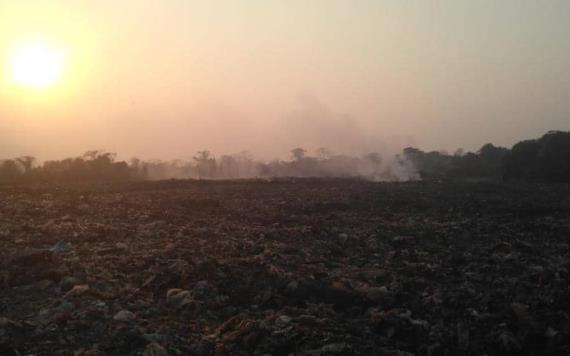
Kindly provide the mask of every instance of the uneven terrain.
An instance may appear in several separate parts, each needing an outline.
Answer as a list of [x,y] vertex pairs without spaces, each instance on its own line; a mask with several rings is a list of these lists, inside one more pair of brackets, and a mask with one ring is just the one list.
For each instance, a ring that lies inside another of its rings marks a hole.
[[214,182],[200,181],[174,181],[106,184],[0,186],[0,355],[449,355],[570,355],[570,187],[566,185],[512,185],[444,182],[378,183],[355,180],[304,180]]

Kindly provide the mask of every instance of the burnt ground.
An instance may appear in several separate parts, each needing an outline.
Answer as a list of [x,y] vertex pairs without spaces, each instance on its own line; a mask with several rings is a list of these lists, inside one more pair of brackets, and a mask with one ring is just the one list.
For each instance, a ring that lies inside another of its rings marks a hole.
[[0,355],[484,355],[570,355],[570,186],[508,185],[473,183],[375,183],[353,180],[283,180],[230,182],[171,181],[120,184],[0,186]]

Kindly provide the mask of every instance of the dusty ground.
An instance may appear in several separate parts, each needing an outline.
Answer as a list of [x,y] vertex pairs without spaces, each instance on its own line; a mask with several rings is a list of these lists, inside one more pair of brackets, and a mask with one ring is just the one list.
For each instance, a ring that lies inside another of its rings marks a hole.
[[570,186],[509,186],[486,184],[425,183],[397,184],[339,180],[291,180],[270,182],[203,182],[181,181],[104,185],[0,187],[0,355],[376,355],[481,355],[570,354]]

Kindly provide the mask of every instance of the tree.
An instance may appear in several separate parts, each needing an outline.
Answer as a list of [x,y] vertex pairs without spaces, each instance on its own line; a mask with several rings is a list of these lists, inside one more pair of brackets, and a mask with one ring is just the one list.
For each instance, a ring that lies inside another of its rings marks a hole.
[[35,159],[34,157],[30,156],[23,156],[16,159],[16,161],[21,165],[23,169],[25,174],[29,174],[32,170]]
[[316,150],[316,155],[317,159],[322,160],[327,160],[331,158],[332,156],[332,151],[329,149],[325,147],[321,147]]
[[376,165],[380,165],[382,162],[382,156],[380,155],[381,154],[376,152],[372,152],[367,154],[364,156],[364,159]]
[[552,131],[546,134],[539,140],[540,144],[540,148],[537,154],[537,163],[536,167],[538,171],[537,174],[541,180],[552,182],[570,182],[570,132]]
[[508,149],[501,147],[497,147],[490,143],[488,143],[481,147],[478,153],[480,162],[479,163],[479,175],[483,177],[500,177],[502,174],[504,161],[506,156],[508,153]]
[[22,169],[16,161],[16,160],[9,159],[9,160],[0,161],[0,181],[8,182],[12,182],[16,180],[22,173]]
[[216,172],[216,162],[215,158],[213,158],[208,150],[202,150],[197,152],[196,156],[193,158],[196,163],[197,168],[198,172],[198,179],[207,178],[211,178],[215,176]]
[[219,166],[219,174],[224,178],[228,178],[230,179],[239,177],[239,168],[238,163],[234,157],[229,155],[222,155],[220,159]]
[[293,160],[298,161],[302,160],[305,156],[307,151],[303,148],[299,147],[291,150],[291,155]]
[[522,141],[513,146],[512,150],[506,157],[504,165],[505,169],[504,179],[509,180],[523,180],[553,182],[570,182],[570,132],[554,131],[550,131],[539,139]]
[[504,178],[507,180],[535,180],[538,178],[536,173],[537,173],[536,167],[538,154],[540,150],[540,143],[536,140],[525,140],[514,145],[506,159],[504,170]]

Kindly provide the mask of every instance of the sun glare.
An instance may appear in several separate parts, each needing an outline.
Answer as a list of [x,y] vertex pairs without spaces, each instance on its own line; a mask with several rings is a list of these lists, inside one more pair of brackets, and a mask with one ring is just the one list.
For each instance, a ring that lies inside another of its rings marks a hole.
[[36,89],[43,89],[51,87],[56,84],[62,75],[63,67],[64,51],[59,49],[51,48],[43,43],[33,43],[13,49],[10,56],[10,62],[11,79],[14,84],[25,87]]

